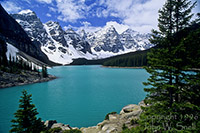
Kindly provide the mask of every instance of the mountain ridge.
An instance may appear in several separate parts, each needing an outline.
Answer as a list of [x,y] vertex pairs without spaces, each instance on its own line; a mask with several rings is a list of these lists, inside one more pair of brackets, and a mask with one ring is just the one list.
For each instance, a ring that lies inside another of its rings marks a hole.
[[47,55],[49,60],[56,63],[65,64],[69,64],[75,59],[80,58],[84,58],[89,60],[94,59],[100,59],[109,57],[130,52],[133,52],[139,50],[143,50],[151,48],[153,46],[148,40],[150,36],[149,34],[142,34],[138,32],[128,29],[120,34],[116,30],[114,26],[107,26],[103,28],[98,31],[90,33],[87,33],[83,30],[78,33],[72,29],[68,29],[64,31],[58,22],[49,21],[45,23],[42,23],[35,13],[30,10],[25,10],[15,14],[10,15],[18,22],[28,35],[32,41],[36,42],[37,45],[45,55]]

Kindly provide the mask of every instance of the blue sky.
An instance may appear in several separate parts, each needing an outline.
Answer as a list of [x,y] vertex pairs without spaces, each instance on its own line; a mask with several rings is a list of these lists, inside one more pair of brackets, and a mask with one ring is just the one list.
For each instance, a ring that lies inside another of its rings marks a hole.
[[[137,31],[144,33],[149,32],[153,29],[157,29],[157,25],[158,11],[164,4],[165,0],[0,0],[4,8],[10,13],[17,13],[22,10],[27,9],[34,11],[41,20],[44,23],[50,20],[59,22],[63,29],[72,28],[75,30],[85,29],[87,31],[94,31],[105,26],[109,26],[112,25],[116,28],[119,33],[123,32],[125,29],[130,28]],[[198,6],[194,9],[194,13],[200,11],[200,0],[198,0]]]

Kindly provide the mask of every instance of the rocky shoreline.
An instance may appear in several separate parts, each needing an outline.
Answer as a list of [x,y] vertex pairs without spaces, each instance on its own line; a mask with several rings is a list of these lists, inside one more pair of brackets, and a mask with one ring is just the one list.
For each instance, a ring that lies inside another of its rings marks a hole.
[[0,88],[6,88],[15,86],[19,86],[23,85],[36,83],[45,82],[55,79],[56,79],[56,77],[51,75],[47,75],[49,76],[45,78],[42,77],[41,73],[36,72],[32,71],[23,70],[19,73],[9,73],[1,71],[0,72]]
[[137,126],[137,120],[138,120],[140,115],[142,112],[141,106],[145,107],[146,106],[144,102],[145,101],[141,101],[138,105],[134,104],[126,105],[128,106],[123,107],[119,114],[118,114],[114,112],[107,114],[107,119],[104,120],[96,125],[97,126],[87,127],[78,128],[76,127],[70,127],[70,125],[66,125],[62,123],[57,123],[57,121],[55,120],[49,120],[45,122],[45,126],[50,129],[56,128],[60,128],[63,129],[59,132],[61,133],[65,131],[66,130],[77,129],[81,131],[83,133],[117,133],[122,132],[122,127],[125,126],[129,128],[132,128]]

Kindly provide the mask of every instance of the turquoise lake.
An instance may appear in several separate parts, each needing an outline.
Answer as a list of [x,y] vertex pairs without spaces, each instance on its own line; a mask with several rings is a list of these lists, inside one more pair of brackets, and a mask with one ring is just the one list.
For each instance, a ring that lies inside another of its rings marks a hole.
[[43,121],[50,120],[57,120],[58,123],[68,124],[73,127],[83,127],[94,126],[103,121],[107,113],[115,111],[119,113],[122,108],[126,105],[131,104],[136,104],[145,98],[146,93],[143,91],[144,85],[141,83],[147,81],[149,74],[143,69],[111,68],[107,68],[99,66],[63,66],[59,67],[55,67],[48,70],[49,73],[58,77],[57,79],[47,82],[8,88],[0,89],[0,133],[7,133],[10,129],[11,121],[14,117],[13,113],[14,114],[18,108],[19,103],[19,99],[21,95],[21,91],[24,89],[28,90],[28,93],[32,95],[33,102],[36,106],[37,110],[39,113],[38,117],[41,117]]

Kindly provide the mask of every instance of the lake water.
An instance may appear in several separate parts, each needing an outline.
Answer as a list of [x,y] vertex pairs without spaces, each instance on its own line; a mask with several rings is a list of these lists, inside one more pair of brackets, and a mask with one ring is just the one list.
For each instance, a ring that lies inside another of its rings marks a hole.
[[104,120],[105,116],[107,113],[115,111],[119,113],[122,108],[126,105],[131,104],[136,104],[145,98],[146,93],[144,92],[142,82],[147,81],[148,73],[143,69],[133,69],[111,68],[106,68],[99,66],[63,66],[61,67],[55,67],[52,69],[48,69],[49,73],[58,77],[58,79],[52,81],[8,88],[0,89],[0,133],[8,132],[12,123],[10,121],[14,118],[14,114],[18,108],[19,102],[18,102],[21,95],[21,91],[25,89],[29,91],[27,92],[32,94],[33,103],[35,104],[40,117],[44,120],[55,120],[59,123],[69,124],[70,126],[77,127],[83,127],[94,126],[98,123]]

